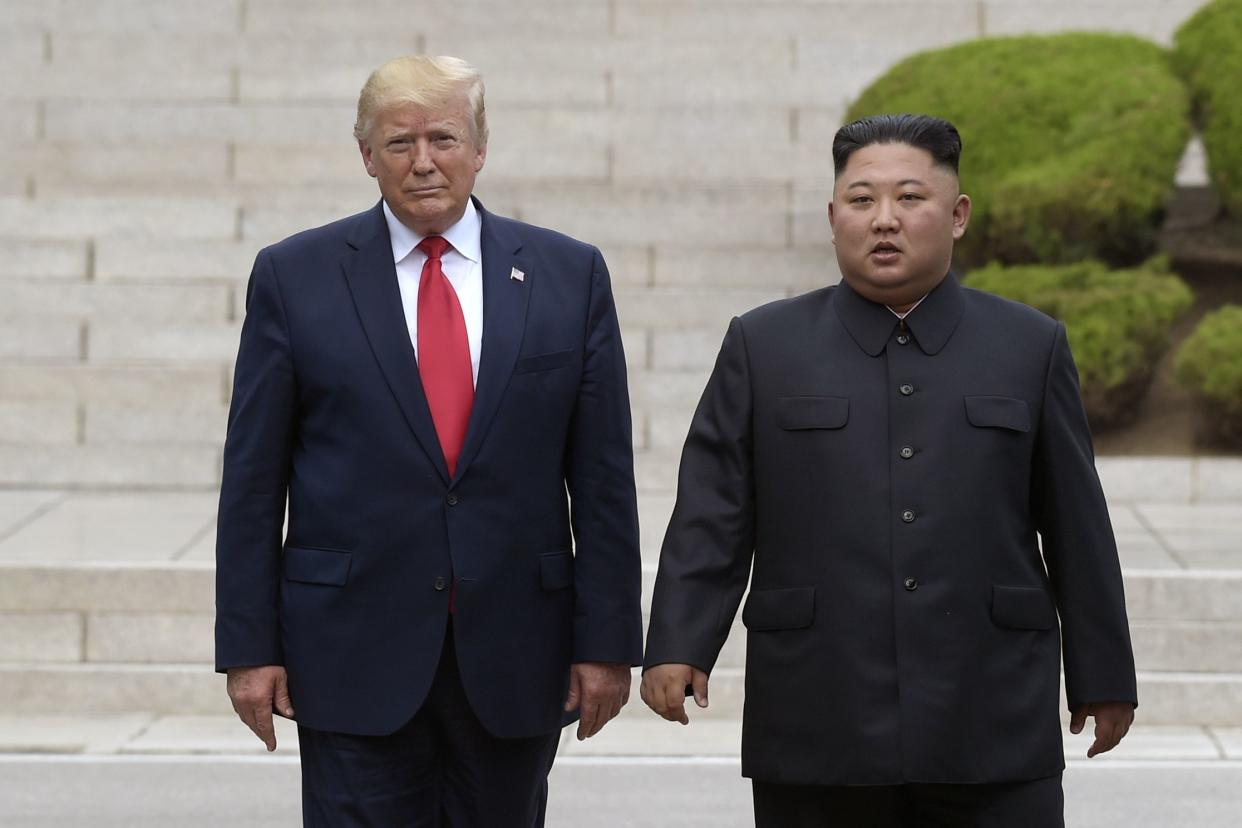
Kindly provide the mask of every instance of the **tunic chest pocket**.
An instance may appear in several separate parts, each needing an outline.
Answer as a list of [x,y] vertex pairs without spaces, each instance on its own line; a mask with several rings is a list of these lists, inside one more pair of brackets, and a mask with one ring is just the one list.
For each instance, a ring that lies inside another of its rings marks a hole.
[[781,429],[794,431],[828,429],[840,429],[847,424],[849,412],[849,398],[818,396],[795,396],[776,399],[776,411],[777,423]]
[[964,400],[967,420],[974,426],[984,428],[998,428],[1025,433],[1030,431],[1030,416],[1027,404],[1023,399],[1001,396],[966,396]]

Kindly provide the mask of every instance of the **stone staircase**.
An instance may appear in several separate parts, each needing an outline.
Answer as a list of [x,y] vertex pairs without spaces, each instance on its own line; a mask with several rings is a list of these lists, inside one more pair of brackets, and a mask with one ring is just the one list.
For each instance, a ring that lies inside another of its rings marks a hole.
[[[451,4],[389,0],[8,0],[0,5],[0,709],[16,714],[228,713],[221,679],[210,672],[214,495],[246,279],[256,251],[286,235],[368,207],[378,198],[350,140],[355,96],[368,71],[393,55],[421,51],[462,55],[479,65],[487,80],[492,143],[478,193],[491,210],[556,228],[600,245],[611,268],[630,366],[645,564],[649,582],[673,498],[678,450],[729,317],[756,305],[838,280],[824,213],[832,178],[829,142],[851,97],[903,55],[984,35],[1089,28],[1131,32],[1163,41],[1203,0],[1107,0],[1016,2],[1009,0],[466,0]],[[1242,470],[1230,461],[1108,459],[1101,464],[1125,558],[1146,722],[1242,726]],[[740,709],[743,637],[736,629],[713,681],[711,717],[735,719]],[[1204,163],[1192,146],[1180,180],[1201,184]]]

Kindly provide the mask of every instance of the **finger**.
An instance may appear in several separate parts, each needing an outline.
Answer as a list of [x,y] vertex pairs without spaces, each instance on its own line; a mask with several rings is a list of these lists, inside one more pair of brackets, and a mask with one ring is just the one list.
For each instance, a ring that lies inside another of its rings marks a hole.
[[253,729],[257,736],[263,741],[269,752],[274,751],[276,747],[276,740],[270,704],[266,704],[254,709],[253,713],[254,719]]
[[274,698],[275,698],[275,708],[280,711],[285,716],[291,718],[294,716],[294,712],[289,692],[287,672],[282,671],[277,675]]
[[569,692],[564,707],[565,712],[571,712],[579,708],[580,701],[580,695],[581,691],[580,682],[578,671],[571,668]]
[[665,709],[662,714],[668,721],[677,721],[684,725],[690,723],[684,708],[684,681],[679,677],[665,684],[663,691],[664,705]]
[[692,673],[692,684],[695,702],[701,708],[708,708],[708,676],[700,670],[694,669]]
[[1106,718],[1097,717],[1094,732],[1094,740],[1087,753],[1088,759],[1112,749],[1116,742],[1114,738],[1114,724]]
[[577,738],[580,742],[590,737],[595,731],[596,718],[598,714],[598,705],[593,699],[584,699],[581,705],[581,715],[577,732]]
[[1073,709],[1071,715],[1070,729],[1072,733],[1077,734],[1081,733],[1085,724],[1087,716],[1087,706],[1081,706]]

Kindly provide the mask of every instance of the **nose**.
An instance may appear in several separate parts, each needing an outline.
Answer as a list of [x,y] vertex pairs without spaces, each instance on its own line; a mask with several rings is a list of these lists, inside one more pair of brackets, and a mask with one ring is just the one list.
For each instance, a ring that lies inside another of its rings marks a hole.
[[435,171],[436,167],[431,157],[430,148],[428,143],[424,141],[416,141],[413,150],[413,172],[417,175],[428,175]]
[[876,210],[873,217],[873,229],[879,232],[884,232],[895,231],[898,227],[899,223],[893,203],[887,199],[881,199],[877,204]]

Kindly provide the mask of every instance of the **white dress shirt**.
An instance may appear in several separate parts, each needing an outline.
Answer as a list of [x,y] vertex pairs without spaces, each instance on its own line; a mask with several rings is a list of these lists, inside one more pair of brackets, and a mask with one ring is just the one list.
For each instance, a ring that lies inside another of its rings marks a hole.
[[[468,201],[462,218],[441,235],[452,246],[441,255],[442,270],[456,294],[463,313],[471,357],[473,382],[477,385],[483,327],[482,257],[481,248],[481,219],[472,201]],[[418,295],[422,269],[428,257],[416,247],[424,239],[401,222],[384,201],[383,208],[389,231],[400,292],[409,335],[416,355],[418,350],[417,325]]]
[[903,312],[898,312],[890,306],[885,306],[900,320],[904,320],[910,313],[914,311],[929,294],[926,294],[922,297],[908,309]]

